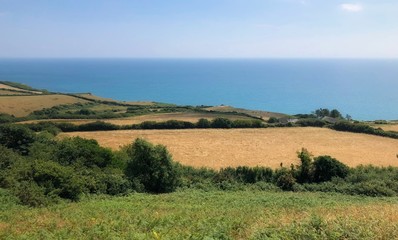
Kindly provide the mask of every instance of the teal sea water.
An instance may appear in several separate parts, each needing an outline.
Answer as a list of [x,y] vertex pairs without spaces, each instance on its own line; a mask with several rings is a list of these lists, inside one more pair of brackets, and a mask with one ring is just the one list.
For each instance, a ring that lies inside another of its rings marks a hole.
[[337,108],[344,114],[350,114],[353,118],[363,120],[388,119],[398,119],[398,60],[267,60],[257,60],[239,59],[231,60],[219,59],[215,60],[161,59],[44,59],[0,59],[0,80],[17,81],[34,87],[63,92],[91,92],[97,95],[122,100],[148,100],[186,105],[218,105],[222,104],[245,108],[288,113],[308,113],[318,108]]

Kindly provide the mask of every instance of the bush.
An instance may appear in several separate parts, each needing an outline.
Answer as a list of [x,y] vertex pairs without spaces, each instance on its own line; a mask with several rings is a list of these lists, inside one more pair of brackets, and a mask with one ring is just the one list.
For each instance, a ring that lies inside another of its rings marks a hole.
[[323,127],[328,124],[324,121],[319,119],[314,119],[308,118],[310,119],[301,119],[296,122],[296,125],[303,127]]
[[397,132],[385,131],[381,129],[376,129],[368,125],[361,123],[353,123],[346,121],[342,121],[335,123],[331,128],[338,131],[345,131],[349,132],[362,133],[380,136],[398,139],[398,134]]
[[262,181],[265,182],[271,182],[273,178],[273,170],[269,168],[265,167],[254,167],[240,166],[236,168],[234,168],[230,167],[221,169],[215,177],[214,180],[217,182],[227,181],[234,182],[234,181],[243,183],[247,183],[251,184]]
[[308,151],[308,150],[304,148],[301,150],[302,151],[297,153],[298,157],[300,160],[300,165],[296,167],[298,168],[297,169],[295,173],[297,180],[300,183],[305,183],[312,182],[313,176],[313,167],[312,156]]
[[77,137],[72,138],[64,139],[59,142],[56,149],[54,153],[54,160],[65,166],[70,165],[75,165],[79,166],[92,167],[96,166],[102,168],[106,167],[112,164],[113,160],[113,155],[111,150],[99,146],[98,141],[91,139],[90,140]]
[[173,161],[170,155],[165,147],[161,145],[157,145],[155,146],[148,142],[142,139],[136,139],[129,150],[129,154],[131,158],[127,165],[126,174],[129,179],[134,183],[139,183],[143,185],[145,191],[155,193],[165,193],[174,191],[180,183],[180,177],[177,166]]
[[33,131],[24,126],[18,125],[0,125],[0,144],[6,147],[14,150],[22,154],[23,155],[27,155],[29,151],[28,150],[29,146],[33,143],[35,139],[35,135]]
[[211,126],[211,122],[207,119],[202,118],[196,123],[196,127],[199,128],[210,128]]
[[27,161],[27,159],[23,159],[15,163],[3,172],[4,176],[1,180],[0,186],[6,188],[11,189],[14,194],[20,199],[21,203],[32,206],[46,205],[50,203],[55,202],[62,198],[64,199],[77,200],[82,192],[82,187],[83,183],[79,177],[75,172],[73,168],[62,166],[55,162],[50,161],[36,160]]
[[232,128],[233,126],[233,122],[231,120],[224,118],[214,118],[216,119],[212,120],[211,125],[212,128]]
[[279,119],[275,117],[270,117],[267,122],[271,124],[275,123],[279,123]]
[[314,168],[313,177],[315,182],[321,182],[330,181],[332,178],[337,177],[344,178],[348,175],[349,171],[349,167],[335,159],[329,156],[319,156],[314,159],[314,164],[313,162]]
[[77,131],[102,131],[115,130],[119,130],[120,128],[119,126],[101,121],[97,121],[95,122],[79,125],[77,127]]
[[11,115],[4,113],[0,113],[0,124],[9,123],[15,122],[16,120],[16,118],[12,115]]
[[291,172],[287,171],[283,173],[277,178],[276,185],[281,189],[285,191],[292,191],[296,183],[296,179],[294,177]]

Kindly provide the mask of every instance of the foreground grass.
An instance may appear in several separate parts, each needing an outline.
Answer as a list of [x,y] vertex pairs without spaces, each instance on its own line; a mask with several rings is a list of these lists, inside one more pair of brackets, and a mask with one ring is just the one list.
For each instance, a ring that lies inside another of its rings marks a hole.
[[138,194],[122,197],[97,197],[84,199],[78,203],[64,203],[45,208],[34,209],[16,205],[6,192],[0,190],[0,239],[64,239],[68,238],[83,239],[394,239],[398,234],[398,198],[379,198],[357,197],[334,194],[314,193],[292,193],[249,191],[227,192],[208,192],[189,190],[170,194],[158,195]]

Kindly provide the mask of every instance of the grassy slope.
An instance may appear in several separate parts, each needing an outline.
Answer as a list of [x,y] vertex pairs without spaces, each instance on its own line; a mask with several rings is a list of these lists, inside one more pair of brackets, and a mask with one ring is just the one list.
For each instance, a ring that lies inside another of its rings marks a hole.
[[198,167],[203,166],[218,168],[232,166],[266,166],[277,168],[281,162],[288,167],[292,163],[297,164],[297,151],[306,148],[316,156],[323,155],[330,155],[351,166],[371,164],[378,166],[398,166],[398,140],[370,135],[345,132],[339,132],[323,128],[295,128],[240,129],[231,129],[227,130],[215,129],[169,130],[136,130],[62,133],[61,136],[80,136],[86,138],[95,138],[101,145],[116,149],[120,146],[128,144],[138,137],[144,138],[154,143],[166,145],[175,160],[184,164]]
[[66,104],[84,103],[88,101],[70,96],[58,94],[54,94],[50,95],[42,95],[20,96],[0,96],[0,112],[7,113],[13,115],[17,117],[21,117],[29,115],[31,112],[45,108],[49,108],[54,106]]
[[262,239],[269,237],[281,239],[392,239],[398,235],[398,198],[371,198],[319,193],[286,193],[249,191],[225,192],[184,191],[168,194],[159,195],[135,194],[124,197],[100,197],[84,200],[78,203],[62,204],[46,208],[31,209],[26,207],[3,203],[0,212],[0,238],[47,239],[63,239],[73,237],[77,239],[202,239]]
[[[119,125],[133,124],[145,121],[159,121],[176,120],[196,122],[201,118],[213,119],[219,117],[225,117],[233,120],[238,119],[252,119],[251,115],[257,117],[258,111],[253,111],[233,108],[220,110],[212,109],[208,112],[204,109],[200,112],[191,108],[181,107],[172,104],[168,104],[151,102],[127,102],[99,97],[88,93],[76,94],[57,94],[46,92],[48,94],[37,96],[42,93],[28,86],[15,83],[0,81],[0,112],[10,114],[19,117],[24,117],[30,114],[31,112],[45,108],[50,108],[59,105],[64,105],[76,103],[90,103],[91,107],[86,105],[81,107],[77,106],[64,110],[72,112],[78,111],[83,108],[99,113],[106,111],[116,114],[120,114],[125,113],[129,107],[137,108],[137,113],[132,113],[132,115],[144,115],[140,117],[125,118],[110,120],[108,122]],[[80,121],[63,119],[62,122],[71,122],[77,124],[92,122],[96,120],[94,115],[91,120],[86,120]],[[164,111],[169,112],[171,111],[175,113],[165,114]],[[17,95],[27,94],[29,96],[17,96]],[[269,112],[260,112],[264,114]]]

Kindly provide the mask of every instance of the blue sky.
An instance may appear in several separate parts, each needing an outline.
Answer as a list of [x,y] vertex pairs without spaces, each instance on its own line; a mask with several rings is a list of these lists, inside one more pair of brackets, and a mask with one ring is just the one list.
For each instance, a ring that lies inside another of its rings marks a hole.
[[398,58],[398,0],[360,0],[356,1],[314,0],[88,0],[0,0],[0,57],[57,57],[80,57],[177,58]]

